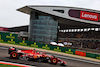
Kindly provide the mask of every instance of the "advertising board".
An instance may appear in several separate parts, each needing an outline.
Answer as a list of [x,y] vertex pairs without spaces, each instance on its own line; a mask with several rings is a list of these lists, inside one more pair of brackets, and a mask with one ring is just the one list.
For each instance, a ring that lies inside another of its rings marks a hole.
[[82,19],[86,20],[95,21],[99,22],[100,20],[100,14],[99,13],[91,12],[87,11],[79,10],[70,9],[68,13],[70,17],[72,17]]
[[98,21],[98,18],[99,14],[90,12],[82,11],[80,11],[80,18],[83,19],[89,20]]

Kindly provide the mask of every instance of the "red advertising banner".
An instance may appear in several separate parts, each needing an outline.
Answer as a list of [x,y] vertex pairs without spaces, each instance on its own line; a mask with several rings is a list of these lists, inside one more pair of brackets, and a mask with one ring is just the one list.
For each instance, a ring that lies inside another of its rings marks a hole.
[[100,21],[100,13],[99,16],[98,15],[99,19],[98,17],[99,20]]
[[77,51],[76,50],[75,55],[76,55],[84,56],[85,58],[86,54],[85,52]]
[[8,28],[4,28],[0,27],[0,31],[9,31],[9,29]]
[[69,16],[72,17],[82,19],[94,21],[100,22],[100,13],[91,12],[87,11],[83,11],[79,10],[70,9],[68,13]]
[[88,12],[84,11],[80,11],[80,18],[83,19],[95,21],[98,21],[98,18],[99,14],[97,13]]

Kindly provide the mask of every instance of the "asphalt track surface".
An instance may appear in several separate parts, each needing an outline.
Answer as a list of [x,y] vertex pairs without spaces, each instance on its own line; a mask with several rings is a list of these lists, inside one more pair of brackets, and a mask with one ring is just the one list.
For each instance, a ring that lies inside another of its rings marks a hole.
[[60,64],[55,65],[48,63],[39,62],[33,61],[27,61],[16,59],[10,59],[8,53],[8,49],[6,48],[2,48],[1,46],[0,51],[0,60],[8,61],[21,63],[31,65],[35,66],[34,65],[37,67],[100,67],[100,64],[95,64],[81,61],[74,60],[66,58],[63,58],[63,55],[62,58],[61,57],[61,56],[59,57],[63,60],[65,60],[67,62],[67,66],[63,66],[59,65]]

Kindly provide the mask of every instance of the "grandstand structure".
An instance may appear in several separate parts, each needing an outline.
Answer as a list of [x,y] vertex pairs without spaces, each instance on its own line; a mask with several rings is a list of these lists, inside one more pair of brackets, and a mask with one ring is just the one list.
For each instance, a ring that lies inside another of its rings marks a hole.
[[[37,42],[49,44],[50,42],[54,41],[58,42],[56,41],[62,42],[67,41],[76,40],[80,42],[85,41],[100,41],[99,38],[100,40],[100,34],[99,36],[100,30],[100,11],[88,9],[82,8],[73,7],[59,6],[42,5],[27,5],[29,6],[25,6],[18,9],[17,10],[26,14],[29,14],[30,16],[30,20],[29,29],[28,31],[29,35],[28,37],[30,41],[35,41]],[[59,29],[59,33],[58,31]],[[59,37],[59,41],[58,39]]]

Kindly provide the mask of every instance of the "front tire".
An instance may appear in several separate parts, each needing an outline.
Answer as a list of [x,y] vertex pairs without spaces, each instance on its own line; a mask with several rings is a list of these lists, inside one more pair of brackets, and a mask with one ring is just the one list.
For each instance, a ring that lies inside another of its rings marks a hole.
[[56,58],[51,58],[51,63],[53,64],[57,64],[58,63],[58,59]]

